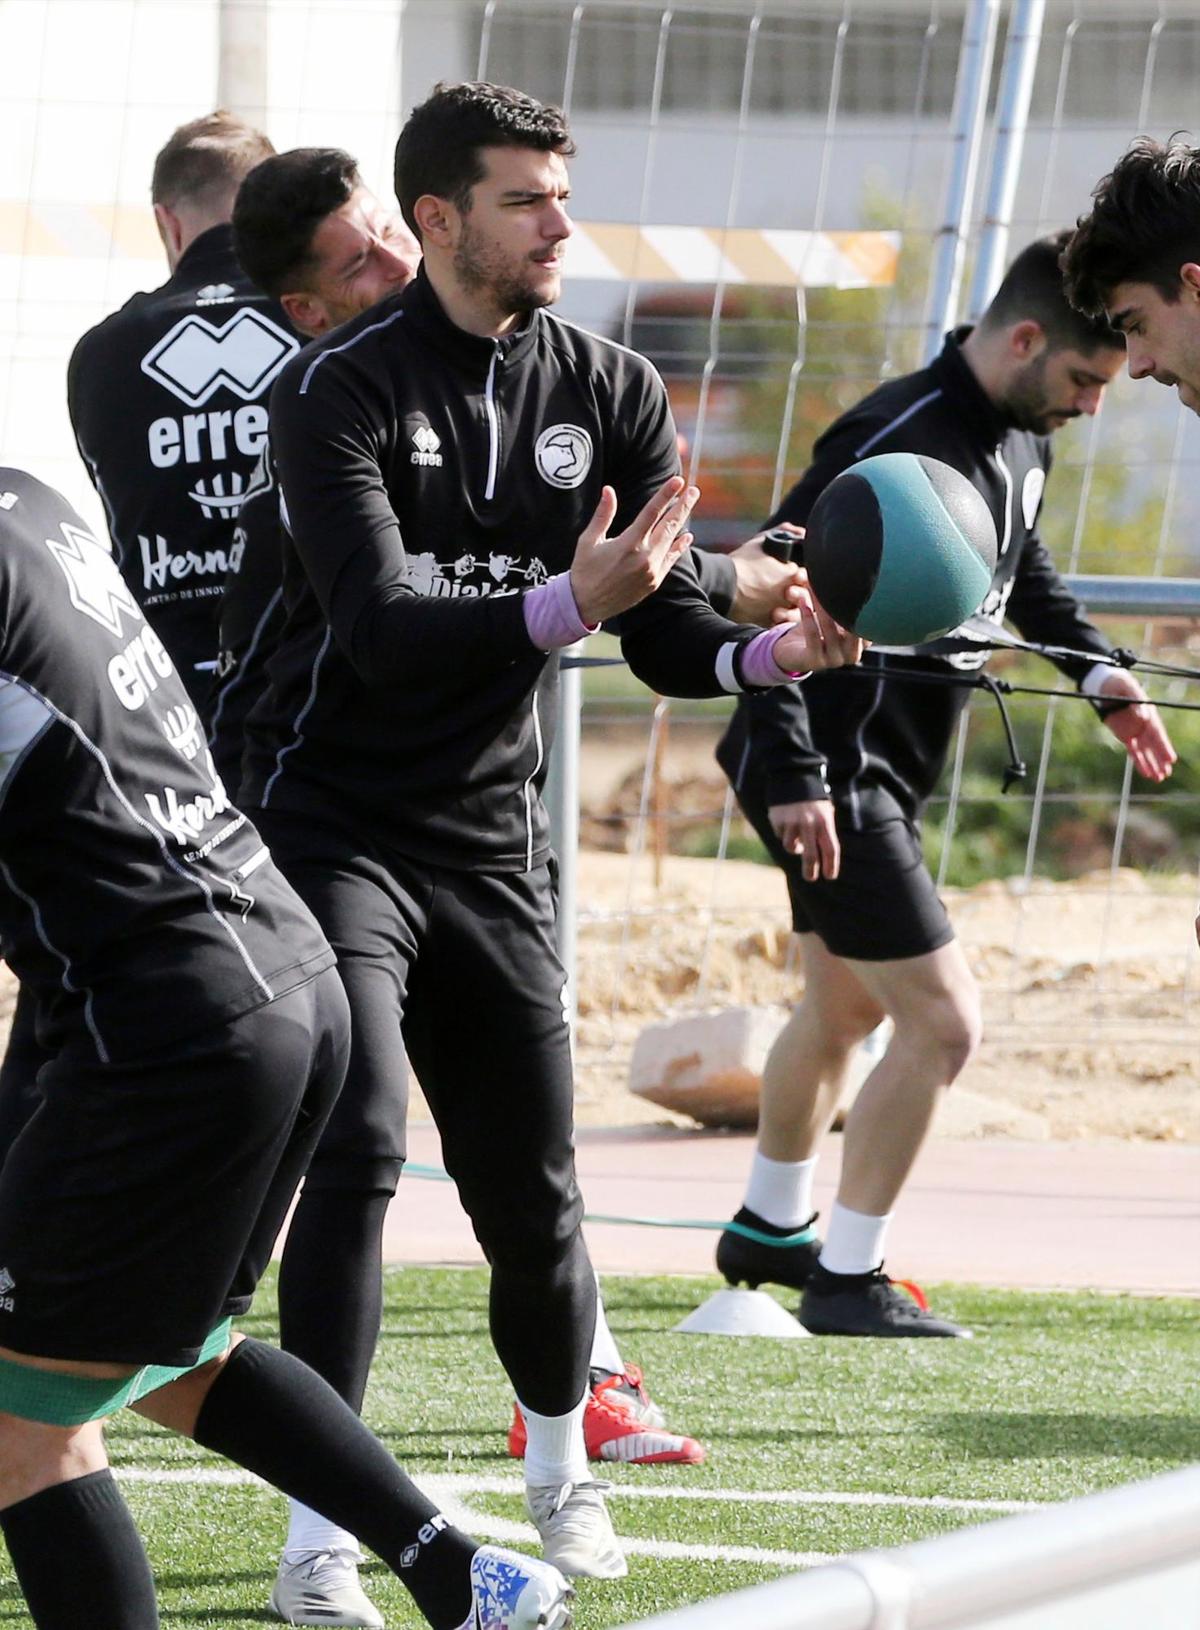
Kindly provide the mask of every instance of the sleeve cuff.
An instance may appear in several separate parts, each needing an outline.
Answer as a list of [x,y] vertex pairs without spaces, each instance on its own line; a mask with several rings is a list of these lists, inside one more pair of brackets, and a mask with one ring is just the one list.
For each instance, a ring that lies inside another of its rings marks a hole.
[[1083,677],[1079,684],[1079,690],[1084,696],[1095,699],[1102,699],[1102,687],[1107,678],[1115,671],[1112,663],[1095,663]]
[[827,779],[827,766],[823,762],[808,771],[794,771],[777,775],[768,774],[766,783],[767,801],[770,806],[792,803],[826,800],[832,797],[832,790]]
[[587,625],[580,617],[571,585],[569,572],[564,572],[528,591],[523,597],[523,610],[526,629],[533,646],[547,652],[572,645],[595,631],[599,625]]
[[747,643],[733,648],[737,659],[733,664],[733,673],[741,679],[738,688],[767,688],[789,683],[808,676],[803,672],[784,670],[774,658],[774,648],[788,631],[788,624],[759,632]]

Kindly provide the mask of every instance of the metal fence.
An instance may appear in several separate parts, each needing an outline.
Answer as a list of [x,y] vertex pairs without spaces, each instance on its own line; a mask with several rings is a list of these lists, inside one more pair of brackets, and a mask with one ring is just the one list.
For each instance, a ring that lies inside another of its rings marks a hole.
[[[0,439],[5,459],[38,470],[103,525],[66,424],[63,377],[74,338],[133,291],[164,275],[145,197],[153,155],[173,126],[224,97],[264,125],[279,146],[320,142],[351,148],[378,194],[388,196],[391,146],[403,112],[438,79],[494,73],[568,106],[581,152],[572,168],[579,251],[562,307],[574,319],[647,349],[664,369],[702,491],[701,538],[725,546],[746,535],[802,471],[819,429],[881,378],[917,364],[946,322],[980,307],[1009,249],[1079,213],[1092,185],[1139,129],[1163,136],[1187,121],[1200,61],[1200,17],[1177,0],[686,0],[90,0],[12,0],[0,7],[0,50],[8,76],[0,149]],[[1002,798],[980,769],[989,725],[973,707],[932,826],[948,836],[930,855],[946,884],[987,873],[987,827],[1020,827],[1019,859],[995,873],[1008,915],[976,947],[994,1036],[1035,1043],[1104,1028],[1157,1044],[1191,1042],[1192,746],[1164,799],[1143,796],[1097,733],[1094,758],[1066,754],[1080,709],[1030,700],[1013,709],[1031,771],[1030,792]],[[565,848],[563,921],[582,934],[580,1056],[583,1091],[615,1069],[638,1023],[703,1003],[793,996],[779,880],[734,864],[742,838],[706,761],[715,718],[673,706],[651,727],[647,701],[587,695],[580,752],[568,710],[555,771],[580,765],[585,861],[577,873]],[[1187,575],[1194,562],[1200,427],[1166,392],[1121,380],[1095,420],[1059,432],[1043,529],[1063,568],[1078,575]],[[716,819],[705,860],[663,859],[706,796]],[[1171,604],[1120,637],[1190,647],[1192,629]],[[965,939],[984,913],[979,889],[954,901]],[[610,847],[620,835],[647,875]],[[686,776],[686,808],[673,806],[672,786]],[[1072,934],[1051,932],[1059,904]],[[1069,869],[1086,880],[1055,894]]]

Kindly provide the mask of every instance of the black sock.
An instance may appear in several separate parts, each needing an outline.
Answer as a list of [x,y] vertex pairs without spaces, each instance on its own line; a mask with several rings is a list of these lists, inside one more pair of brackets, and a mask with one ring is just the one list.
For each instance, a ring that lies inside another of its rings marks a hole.
[[236,1347],[213,1384],[199,1412],[194,1435],[196,1442],[251,1470],[278,1489],[355,1534],[398,1575],[436,1630],[460,1626],[471,1607],[469,1564],[478,1543],[451,1526],[332,1388],[296,1357],[249,1338]]
[[159,1630],[153,1580],[143,1544],[109,1470],[104,1470],[55,1485],[0,1512],[0,1526],[34,1625],[44,1630]]
[[381,1238],[391,1191],[310,1190],[306,1183],[289,1228],[282,1259],[279,1283],[280,1345],[322,1376],[356,1412],[360,1410],[380,1330],[382,1297]]

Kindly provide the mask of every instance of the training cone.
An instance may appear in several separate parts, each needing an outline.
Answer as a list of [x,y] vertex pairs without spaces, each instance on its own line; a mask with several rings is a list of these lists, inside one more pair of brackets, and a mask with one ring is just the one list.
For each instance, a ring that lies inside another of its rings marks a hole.
[[674,1333],[708,1334],[738,1336],[766,1336],[787,1339],[806,1338],[810,1333],[768,1293],[760,1290],[726,1288],[716,1293],[674,1328]]

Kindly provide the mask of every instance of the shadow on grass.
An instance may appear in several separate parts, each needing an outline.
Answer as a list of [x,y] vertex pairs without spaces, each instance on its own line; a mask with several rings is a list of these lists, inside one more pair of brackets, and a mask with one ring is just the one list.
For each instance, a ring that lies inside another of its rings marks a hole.
[[436,1327],[418,1328],[385,1325],[380,1332],[380,1342],[390,1341],[401,1342],[441,1340],[459,1337],[488,1339],[487,1310],[480,1311],[477,1315],[459,1308],[440,1315]]
[[[261,1585],[265,1596],[270,1588],[270,1579],[258,1570],[237,1572],[157,1573],[155,1579],[160,1598],[163,1591],[175,1588],[193,1588],[211,1586],[214,1590],[223,1589],[231,1584]],[[266,1607],[224,1607],[206,1605],[190,1607],[166,1607],[166,1614],[174,1622],[200,1621],[207,1623],[219,1621],[260,1623],[278,1625],[279,1619]],[[11,1624],[26,1627],[30,1624],[24,1600],[16,1583],[0,1583],[0,1625]]]
[[928,1434],[951,1443],[966,1457],[980,1459],[1075,1457],[1128,1458],[1138,1460],[1162,1460],[1174,1463],[1200,1459],[1200,1421],[1173,1415],[1112,1416],[1096,1413],[1063,1414],[1030,1412],[967,1412],[931,1417],[925,1429]]

